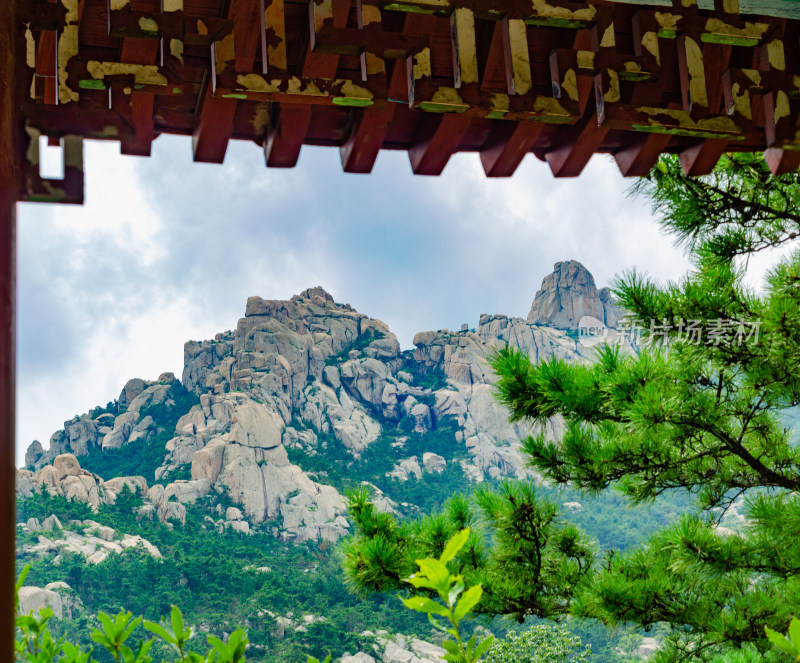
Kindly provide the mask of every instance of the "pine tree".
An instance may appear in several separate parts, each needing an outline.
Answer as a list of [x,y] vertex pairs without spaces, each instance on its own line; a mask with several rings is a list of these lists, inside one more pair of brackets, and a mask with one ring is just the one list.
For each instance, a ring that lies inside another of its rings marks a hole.
[[[668,623],[675,629],[656,661],[773,660],[764,626],[784,632],[792,616],[800,615],[800,451],[786,420],[800,404],[800,253],[794,245],[800,234],[800,175],[772,176],[759,157],[727,156],[711,176],[687,179],[675,158],[665,156],[634,191],[649,198],[666,231],[687,248],[694,267],[681,281],[662,285],[635,270],[624,273],[612,287],[632,329],[641,329],[641,352],[631,356],[614,347],[599,348],[595,363],[579,366],[555,358],[534,365],[523,352],[506,347],[493,358],[499,395],[514,420],[541,422],[558,415],[565,421],[565,434],[557,441],[535,434],[522,442],[532,466],[556,484],[568,484],[592,492],[614,487],[639,504],[672,490],[690,491],[698,507],[634,552],[609,555],[599,563],[586,536],[560,520],[555,506],[539,500],[532,485],[506,484],[498,492],[482,489],[472,501],[459,497],[446,512],[411,525],[371,513],[365,495],[354,496],[353,505],[359,532],[346,551],[348,574],[354,586],[376,590],[399,589],[415,555],[438,553],[444,535],[477,520],[486,524],[459,563],[487,590],[478,610],[492,614],[556,616],[564,614],[600,619],[608,625]],[[762,294],[744,285],[749,256],[777,246],[793,251],[770,270]],[[736,532],[719,525],[730,511],[740,510],[746,521]]]

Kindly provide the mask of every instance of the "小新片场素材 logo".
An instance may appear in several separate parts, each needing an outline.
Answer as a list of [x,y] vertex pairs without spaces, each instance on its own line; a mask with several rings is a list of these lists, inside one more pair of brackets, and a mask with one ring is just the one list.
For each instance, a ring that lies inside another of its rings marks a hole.
[[580,321],[578,327],[578,341],[584,347],[593,347],[603,342],[607,338],[609,330],[605,323],[591,316],[583,316]]

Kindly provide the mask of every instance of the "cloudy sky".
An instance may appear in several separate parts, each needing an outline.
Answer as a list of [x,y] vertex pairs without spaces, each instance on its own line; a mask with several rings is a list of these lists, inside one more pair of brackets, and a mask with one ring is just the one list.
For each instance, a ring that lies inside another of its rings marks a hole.
[[620,177],[613,162],[596,155],[580,179],[554,180],[547,166],[530,154],[512,179],[486,180],[476,154],[453,157],[441,178],[412,176],[406,153],[381,153],[372,176],[342,174],[337,149],[304,147],[297,169],[266,170],[262,152],[253,144],[231,143],[224,166],[193,164],[188,138],[160,137],[150,159],[120,156],[118,145],[93,142],[86,145],[86,206],[74,207],[25,204],[20,206],[18,455],[34,438],[45,442],[68,418],[116,398],[128,378],[154,379],[165,370],[181,376],[184,341],[210,338],[220,331],[234,328],[249,296],[284,299],[308,287],[322,284],[337,300],[388,323],[406,349],[417,331],[475,325],[481,312],[525,316],[542,279],[558,260],[580,259],[603,286],[621,270],[635,265],[662,279],[679,277],[689,266],[681,251],[661,234],[645,203],[626,196],[630,182]]

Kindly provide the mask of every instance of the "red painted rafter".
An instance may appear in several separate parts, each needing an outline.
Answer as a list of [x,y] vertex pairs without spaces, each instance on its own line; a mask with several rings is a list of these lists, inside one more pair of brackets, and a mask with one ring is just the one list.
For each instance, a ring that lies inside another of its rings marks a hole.
[[425,175],[440,175],[450,158],[460,145],[471,121],[470,117],[464,114],[454,114],[428,115],[423,117],[412,140],[408,152],[414,174]]
[[725,140],[707,139],[699,142],[695,145],[680,152],[680,159],[682,167],[687,176],[697,176],[707,174],[711,172],[721,156],[725,151],[727,144]]
[[[152,142],[155,130],[153,114],[155,97],[154,93],[133,91],[130,95],[125,95],[124,103],[129,106],[131,121],[135,131],[133,140],[121,140],[121,153],[131,155],[150,156]],[[147,65],[154,65],[158,63],[161,50],[161,40],[127,37],[123,39],[120,62]],[[141,0],[131,0],[131,10],[136,11],[147,11],[147,4]]]
[[[67,73],[59,106],[45,104],[55,101],[56,44],[67,24],[64,10],[73,0],[19,0],[36,45],[36,80],[27,79],[26,121],[53,139],[72,133],[108,139],[114,129],[125,153],[148,154],[151,139],[163,132],[193,133],[196,159],[221,162],[230,136],[260,142],[300,106],[315,106],[292,125],[310,133],[289,138],[285,131],[269,142],[270,162],[292,164],[303,142],[340,147],[344,170],[368,172],[380,148],[411,149],[416,170],[436,173],[450,157],[442,148],[482,152],[482,161],[490,176],[510,175],[528,151],[549,160],[558,175],[576,175],[594,150],[613,153],[624,174],[644,173],[661,149],[682,154],[690,172],[703,172],[713,160],[715,149],[699,142],[711,138],[734,150],[797,149],[800,65],[794,51],[800,20],[757,17],[771,27],[761,37],[751,20],[716,12],[721,24],[710,32],[707,10],[674,5],[673,10],[683,16],[677,33],[660,25],[666,18],[649,6],[620,6],[605,0],[557,3],[566,12],[595,7],[592,20],[560,25],[534,5],[499,4],[495,13],[479,0],[443,0],[441,11],[417,14],[424,0],[318,0],[300,5],[294,0],[205,0],[162,11],[159,0],[129,0],[111,18],[96,10],[105,0],[90,0],[88,17],[81,19],[78,57],[60,67]],[[126,70],[96,75],[97,63],[155,67],[152,71]],[[768,161],[776,170],[790,168],[794,155],[773,150]],[[137,27],[141,16],[152,16],[159,33]],[[413,105],[406,109],[410,62],[412,66]],[[465,120],[443,119],[438,113],[463,112]],[[104,87],[113,106],[104,118]],[[731,47],[723,40],[751,41]],[[749,111],[741,98],[749,93]],[[587,91],[595,85],[594,103]],[[466,126],[460,137],[454,127]]]
[[576,177],[581,173],[592,156],[598,149],[609,130],[608,127],[598,126],[595,115],[590,115],[588,119],[584,119],[576,125],[562,127],[557,133],[553,148],[546,153],[546,158],[555,177]]
[[232,129],[237,103],[235,99],[214,98],[210,84],[206,84],[206,89],[204,98],[193,134],[193,157],[196,162],[217,163],[223,163]]
[[396,105],[392,102],[387,102],[382,106],[366,108],[361,111],[354,110],[355,122],[347,138],[340,149],[342,164],[345,172],[356,173],[367,173],[371,172],[387,133]]
[[57,65],[56,44],[56,32],[52,30],[42,31],[37,47],[36,60],[36,72],[37,80],[36,91],[37,97],[40,93],[39,89],[41,85],[41,92],[44,104],[52,105],[57,103],[56,69]]
[[[334,78],[338,69],[339,55],[327,53],[318,53],[313,51],[314,40],[313,42],[315,24],[313,18],[316,2],[309,2],[309,11],[312,15],[309,22],[311,35],[307,51],[304,58],[302,68],[302,75],[307,77]],[[346,28],[352,0],[325,0],[330,6],[332,27],[337,28]]]
[[506,56],[504,52],[503,31],[504,27],[502,21],[496,21],[494,25],[490,46],[487,54],[486,61],[482,67],[483,73],[481,84],[481,90],[485,92],[491,89],[493,81],[498,79],[503,79],[506,75]]
[[[213,81],[210,76],[205,82],[205,92],[193,135],[193,159],[200,162],[223,163],[228,142],[232,133],[237,104],[237,99],[215,97],[213,91]],[[228,17],[233,20],[233,29],[235,64],[237,71],[248,72],[252,71],[257,53],[260,49],[261,23],[259,19],[260,5],[258,0],[232,0],[228,12]]]
[[277,111],[274,121],[267,134],[264,144],[264,149],[267,167],[291,168],[296,165],[307,132],[311,117],[312,107],[307,105],[283,103]]
[[510,177],[514,173],[526,154],[531,151],[535,142],[546,126],[544,123],[530,121],[526,122],[515,123],[498,120],[494,124],[490,132],[489,137],[480,152],[481,161],[486,175],[490,177]]
[[666,148],[670,141],[671,136],[667,134],[652,133],[639,136],[634,136],[614,154],[615,160],[623,176],[644,176],[650,171],[660,155]]
[[774,174],[780,174],[790,172],[800,168],[800,151],[792,150],[787,150],[780,148],[769,148],[764,152],[764,156],[771,170]]

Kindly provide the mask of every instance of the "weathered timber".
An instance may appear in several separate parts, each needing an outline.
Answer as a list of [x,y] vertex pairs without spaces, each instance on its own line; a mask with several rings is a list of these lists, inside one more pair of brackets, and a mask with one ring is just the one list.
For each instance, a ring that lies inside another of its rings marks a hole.
[[14,623],[15,549],[15,402],[16,324],[15,314],[16,296],[16,203],[19,198],[20,126],[16,94],[18,75],[18,47],[22,40],[18,32],[21,28],[15,2],[0,3],[0,52],[4,53],[0,61],[0,169],[0,660],[14,660]]
[[[369,172],[381,148],[407,150],[416,173],[437,175],[456,151],[478,151],[488,176],[511,176],[529,152],[547,161],[556,176],[577,176],[595,152],[613,154],[624,176],[642,175],[662,152],[681,154],[688,173],[706,172],[725,151],[765,151],[775,173],[794,168],[800,148],[800,9],[788,1],[584,0],[212,0],[163,0],[160,12],[142,0],[28,0],[20,0],[19,11],[27,28],[19,110],[31,130],[56,141],[72,135],[120,141],[123,153],[149,155],[151,141],[162,133],[192,135],[196,161],[222,162],[229,139],[247,139],[265,147],[268,166],[293,166],[303,144],[339,146],[345,171]],[[73,190],[83,173],[72,173],[73,182],[44,182],[34,176],[32,163],[23,195],[26,199],[76,201],[81,197]]]

